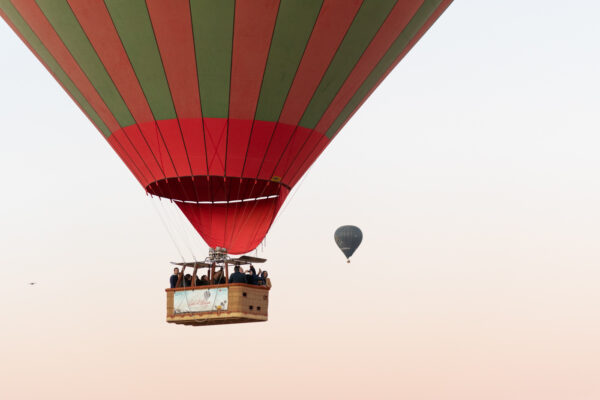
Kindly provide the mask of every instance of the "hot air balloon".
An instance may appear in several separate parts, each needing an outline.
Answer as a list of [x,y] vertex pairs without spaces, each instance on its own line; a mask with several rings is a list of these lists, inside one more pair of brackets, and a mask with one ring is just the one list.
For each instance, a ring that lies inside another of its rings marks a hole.
[[350,263],[350,258],[354,253],[361,243],[363,238],[362,231],[358,227],[350,225],[340,226],[335,232],[334,235],[334,239],[337,245],[347,258],[347,262]]
[[230,254],[242,254],[255,249],[265,236],[289,192],[354,113],[449,5],[451,0],[53,0],[0,0],[0,15],[31,50],[107,140],[145,190],[151,195],[173,200],[211,248],[224,248]]

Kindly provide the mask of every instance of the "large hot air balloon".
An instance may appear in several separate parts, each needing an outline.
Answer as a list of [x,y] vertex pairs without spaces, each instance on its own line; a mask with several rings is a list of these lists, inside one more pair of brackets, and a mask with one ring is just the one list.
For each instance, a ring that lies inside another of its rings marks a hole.
[[46,67],[106,139],[148,193],[174,200],[210,247],[222,247],[234,255],[251,251],[262,241],[289,192],[352,115],[452,1],[449,0],[79,0],[0,0],[0,15]]

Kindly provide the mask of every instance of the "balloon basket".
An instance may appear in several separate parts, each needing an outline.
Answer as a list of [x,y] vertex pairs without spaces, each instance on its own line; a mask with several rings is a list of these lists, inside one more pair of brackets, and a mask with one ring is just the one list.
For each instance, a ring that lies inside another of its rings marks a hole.
[[[166,289],[167,301],[167,309],[166,322],[183,325],[199,326],[259,322],[268,321],[268,299],[269,289],[263,286],[244,284],[226,284],[224,285],[213,285],[197,287]],[[210,303],[215,296],[220,296],[221,305],[214,306]],[[228,300],[223,301],[224,297]]]

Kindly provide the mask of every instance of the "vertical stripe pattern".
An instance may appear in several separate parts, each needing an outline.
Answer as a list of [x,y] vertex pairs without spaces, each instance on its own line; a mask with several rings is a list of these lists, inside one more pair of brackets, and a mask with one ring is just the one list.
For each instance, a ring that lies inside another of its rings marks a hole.
[[[0,0],[0,15],[33,52],[108,141],[146,190],[155,195],[190,202],[231,202],[268,196],[284,196],[296,183],[353,114],[448,6],[452,0]],[[245,205],[234,208],[233,225],[226,221],[225,236],[232,236],[227,227],[255,219],[253,208]],[[250,243],[260,239],[262,233],[248,234]],[[275,215],[276,210],[270,210],[265,215]]]

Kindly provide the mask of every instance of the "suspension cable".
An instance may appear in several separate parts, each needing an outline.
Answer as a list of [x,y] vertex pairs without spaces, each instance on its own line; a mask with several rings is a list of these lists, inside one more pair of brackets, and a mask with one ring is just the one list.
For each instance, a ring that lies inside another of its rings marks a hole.
[[[164,217],[159,210],[155,203],[154,196],[151,195],[151,200],[150,200],[154,209],[159,216],[163,225],[172,241],[183,262],[185,263],[185,259],[181,250],[177,244],[177,242],[174,237]],[[158,197],[159,201],[161,201],[161,197]]]
[[180,221],[180,215],[174,215],[175,213],[171,206],[173,201],[170,201],[171,205],[167,204],[166,206],[161,200],[161,205],[164,211],[168,218],[171,222],[178,237],[183,244],[187,249],[191,256],[194,261],[197,261],[195,254],[190,244],[188,236],[185,232],[184,228]]

